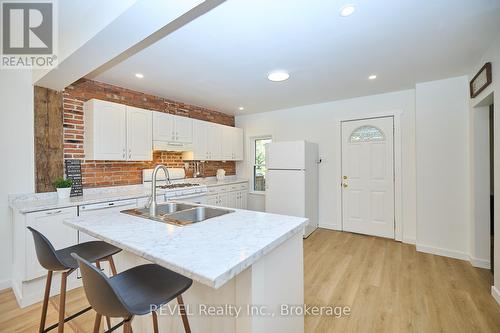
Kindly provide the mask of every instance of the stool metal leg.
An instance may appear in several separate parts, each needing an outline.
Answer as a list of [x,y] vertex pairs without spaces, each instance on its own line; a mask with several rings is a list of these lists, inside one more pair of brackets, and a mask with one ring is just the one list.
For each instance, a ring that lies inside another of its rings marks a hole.
[[95,320],[93,333],[99,333],[101,321],[102,315],[101,315],[97,313],[96,316]]
[[50,294],[51,285],[53,272],[52,271],[48,271],[46,282],[44,297],[42,311],[40,323],[39,333],[43,333],[45,329],[46,319],[47,315],[48,305]]
[[154,311],[152,311],[152,315],[153,323],[154,333],[159,333],[158,322],[157,313]]
[[63,272],[61,275],[61,288],[60,292],[59,311],[59,318],[58,333],[64,333],[65,313],[66,289],[66,288],[68,272]]
[[180,307],[180,312],[184,327],[186,333],[191,333],[191,332],[188,320],[185,309],[185,307],[182,296],[180,294],[178,297],[177,295],[177,300]]

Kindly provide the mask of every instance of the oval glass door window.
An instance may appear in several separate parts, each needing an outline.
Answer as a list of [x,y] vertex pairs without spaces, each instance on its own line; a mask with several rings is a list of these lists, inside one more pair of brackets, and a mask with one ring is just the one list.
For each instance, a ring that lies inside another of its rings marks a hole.
[[360,142],[383,141],[385,140],[385,136],[382,131],[378,128],[374,126],[361,126],[356,129],[351,133],[350,138],[350,142],[353,143]]

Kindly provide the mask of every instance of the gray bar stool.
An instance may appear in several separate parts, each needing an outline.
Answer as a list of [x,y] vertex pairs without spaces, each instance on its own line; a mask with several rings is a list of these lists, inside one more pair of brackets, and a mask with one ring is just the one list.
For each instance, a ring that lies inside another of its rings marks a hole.
[[93,309],[98,313],[94,327],[94,333],[98,333],[102,316],[124,318],[122,322],[111,328],[108,332],[112,331],[124,324],[124,333],[132,333],[131,321],[135,315],[143,315],[152,313],[154,333],[158,333],[158,321],[156,312],[151,307],[159,308],[176,298],[179,305],[183,325],[186,333],[191,332],[184,305],[182,295],[192,284],[192,280],[179,274],[155,264],[147,264],[134,267],[110,278],[97,269],[89,262],[76,254],[71,255],[78,261],[82,276],[85,293]]
[[[71,255],[71,253],[77,253],[90,262],[95,263],[99,267],[101,261],[109,261],[113,275],[116,275],[116,270],[112,256],[122,250],[102,241],[94,241],[79,244],[62,249],[56,250],[47,238],[35,229],[27,227],[33,234],[37,258],[41,266],[48,270],[39,331],[41,333],[47,332],[57,327],[59,333],[64,332],[64,323],[90,310],[91,306],[82,310],[66,318],[65,317],[65,311],[66,289],[67,277],[78,268],[78,263]],[[61,285],[59,309],[59,319],[57,323],[45,329],[45,327],[52,277],[54,271],[63,271],[61,277]]]

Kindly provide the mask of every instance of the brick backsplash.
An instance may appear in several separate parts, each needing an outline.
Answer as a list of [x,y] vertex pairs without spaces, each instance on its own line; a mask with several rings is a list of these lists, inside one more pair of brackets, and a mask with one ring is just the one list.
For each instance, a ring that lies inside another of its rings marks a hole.
[[[189,105],[99,82],[90,80],[81,79],[65,89],[63,97],[64,159],[82,159],[82,173],[84,187],[94,187],[124,185],[138,184],[142,183],[142,169],[151,168],[158,164],[164,164],[170,167],[184,168],[184,163],[182,159],[182,153],[174,152],[154,152],[152,162],[101,161],[85,160],[84,139],[83,102],[93,98],[115,102],[141,108],[183,116],[227,125],[234,126],[234,117],[223,113],[196,106]],[[205,163],[205,176],[215,176],[217,169],[222,168],[226,170],[226,174],[235,175],[235,162],[224,162],[212,161]],[[189,176],[192,170],[187,170]]]

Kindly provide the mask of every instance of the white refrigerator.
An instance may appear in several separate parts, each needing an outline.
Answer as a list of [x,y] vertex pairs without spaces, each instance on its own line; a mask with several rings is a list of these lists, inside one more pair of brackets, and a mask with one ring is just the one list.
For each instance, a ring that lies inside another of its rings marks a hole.
[[307,217],[309,221],[305,228],[304,234],[304,238],[308,237],[318,226],[318,163],[319,157],[317,144],[304,141],[293,141],[289,142],[277,142],[269,143],[266,148],[266,165],[267,169],[266,178],[266,189],[265,202],[266,212],[301,217]]

